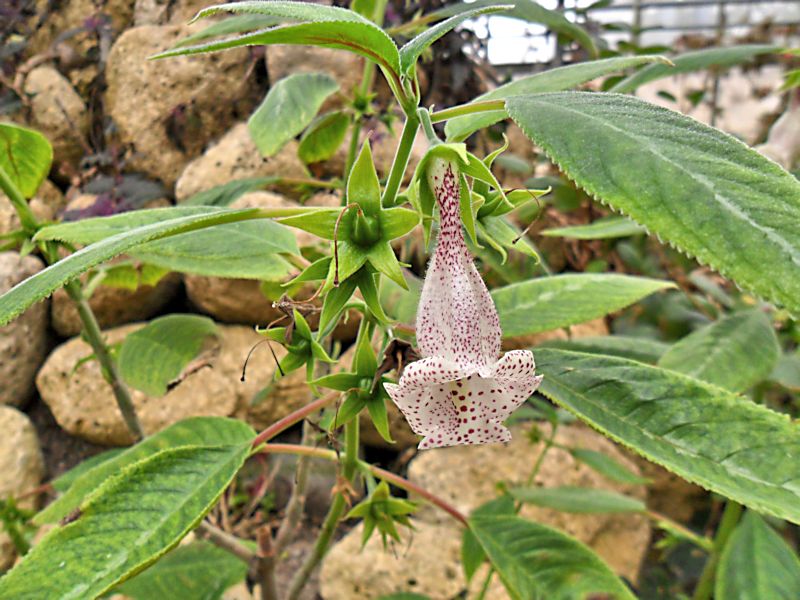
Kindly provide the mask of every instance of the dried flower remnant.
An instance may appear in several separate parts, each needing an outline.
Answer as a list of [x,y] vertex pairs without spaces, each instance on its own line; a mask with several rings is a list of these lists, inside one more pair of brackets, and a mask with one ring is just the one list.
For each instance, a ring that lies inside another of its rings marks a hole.
[[386,391],[406,417],[413,431],[424,436],[418,448],[423,449],[454,445],[508,442],[511,437],[509,430],[502,425],[503,421],[535,391],[542,378],[535,376],[534,354],[526,350],[511,351],[500,357],[501,330],[495,306],[466,246],[462,232],[459,207],[460,191],[458,168],[454,161],[434,156],[427,167],[428,182],[436,197],[440,213],[440,230],[435,251],[424,282],[416,323],[417,342],[424,358],[408,365],[397,384],[385,384]]

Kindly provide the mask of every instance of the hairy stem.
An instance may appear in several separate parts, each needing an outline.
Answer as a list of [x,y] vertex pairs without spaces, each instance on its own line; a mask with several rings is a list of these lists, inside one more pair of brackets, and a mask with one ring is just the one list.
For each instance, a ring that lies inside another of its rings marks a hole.
[[83,334],[92,348],[101,368],[104,378],[111,387],[119,409],[129,431],[136,441],[141,440],[145,435],[136,413],[129,387],[122,380],[117,363],[104,340],[102,332],[92,310],[84,296],[81,286],[75,280],[65,285],[65,290],[74,303],[80,317],[83,327]]
[[473,102],[457,106],[431,113],[431,122],[436,123],[441,122],[453,118],[466,115],[501,110],[505,110],[505,100],[490,100]]
[[732,500],[728,500],[722,515],[720,523],[714,538],[713,549],[706,563],[693,596],[693,600],[709,600],[712,596],[715,576],[720,557],[742,514],[742,506]]
[[419,119],[415,113],[407,117],[386,184],[381,201],[383,207],[390,207],[395,205],[395,200],[403,179],[408,164],[411,151],[416,134],[420,124]]

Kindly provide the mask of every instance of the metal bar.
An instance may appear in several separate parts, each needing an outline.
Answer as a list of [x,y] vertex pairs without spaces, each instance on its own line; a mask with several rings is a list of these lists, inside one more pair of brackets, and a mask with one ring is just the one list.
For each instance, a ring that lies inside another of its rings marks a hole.
[[[641,10],[668,8],[690,8],[706,6],[717,6],[717,0],[674,0],[665,2],[650,2],[641,6]],[[777,4],[796,4],[798,0],[727,0],[726,5],[754,5]],[[614,4],[601,8],[590,10],[594,13],[609,11],[626,10],[634,10],[636,7],[636,3],[628,3],[624,4]],[[564,12],[577,12],[577,8],[566,8]],[[583,12],[587,9],[579,9]]]

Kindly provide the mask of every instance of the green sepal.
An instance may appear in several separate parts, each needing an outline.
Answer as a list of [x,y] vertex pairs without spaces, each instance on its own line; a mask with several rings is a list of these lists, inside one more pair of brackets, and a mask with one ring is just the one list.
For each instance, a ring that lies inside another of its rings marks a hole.
[[501,196],[502,200],[510,205],[501,186],[489,168],[477,157],[473,154],[469,153],[467,162],[461,164],[461,171],[465,174],[470,176],[477,180],[481,181],[498,191]]
[[533,189],[517,189],[506,193],[505,201],[501,195],[495,192],[490,198],[484,207],[479,213],[479,218],[486,216],[502,216],[546,194],[550,193],[551,187],[543,190]]
[[365,303],[371,314],[381,325],[389,326],[394,322],[385,312],[380,301],[380,295],[378,287],[380,274],[376,272],[374,272],[366,266],[357,275],[357,284]]
[[367,408],[371,419],[376,430],[386,442],[393,444],[395,443],[391,436],[388,417],[388,412],[385,401],[384,395],[376,390],[376,392],[367,402]]
[[[330,357],[322,346],[316,341],[312,341],[310,347],[312,356],[316,359],[320,361],[332,364],[336,362],[335,360]],[[313,371],[308,378],[310,382],[313,378]]]
[[324,376],[317,379],[312,382],[317,386],[344,392],[360,387],[363,377],[356,373],[337,373],[330,375]]
[[303,366],[307,361],[307,356],[305,356],[289,352],[279,363],[281,368],[275,372],[275,377],[276,379],[280,377],[280,371],[287,374]]
[[353,371],[363,377],[374,377],[378,366],[376,356],[371,344],[370,337],[370,332],[373,327],[366,327],[362,326],[359,331],[358,339],[356,341],[355,352],[353,362]]
[[367,394],[360,390],[348,392],[344,402],[338,407],[333,421],[331,425],[331,429],[336,429],[348,423],[358,416],[366,404],[367,400]]
[[324,280],[327,276],[329,270],[332,257],[326,256],[315,261],[303,270],[299,275],[288,282],[282,284],[282,287],[290,287],[302,283],[313,281]]
[[278,342],[282,344],[285,342],[287,327],[274,327],[267,329],[261,329],[257,327],[256,330],[257,333],[274,341]]
[[460,197],[459,204],[461,220],[474,245],[481,249],[480,243],[478,243],[476,231],[476,208],[473,202],[471,191],[464,173],[459,173],[460,189]]
[[324,299],[318,327],[318,338],[321,339],[326,336],[334,329],[345,306],[352,296],[356,288],[357,284],[354,278],[349,278],[340,283],[339,287],[334,287],[329,290]]
[[500,253],[503,258],[503,263],[505,263],[507,256],[506,248],[518,251],[539,261],[539,255],[518,228],[510,224],[505,217],[488,216],[478,221],[478,231],[480,239],[484,241],[489,245]]
[[346,196],[348,204],[356,201],[366,215],[377,216],[381,209],[381,198],[380,185],[371,152],[368,139],[363,145],[357,159],[353,165],[348,179]]
[[399,207],[384,209],[381,213],[381,230],[383,240],[388,241],[404,236],[412,230],[419,224],[420,218],[418,213],[410,209]]
[[373,267],[401,286],[403,289],[408,290],[408,286],[405,280],[402,270],[395,254],[390,245],[388,244],[379,244],[374,247],[369,254],[369,261]]
[[282,224],[286,225],[306,231],[326,240],[333,240],[337,221],[343,209],[341,208],[309,208],[305,213],[292,216],[277,218],[276,221]]
[[[370,249],[364,249],[345,240],[338,241],[338,277],[339,285],[341,285],[364,265],[370,256]],[[335,260],[330,263],[328,275],[323,291],[327,293],[334,288],[334,282],[337,275],[337,265]],[[385,244],[379,244],[375,246],[380,246]]]
[[504,141],[503,145],[499,148],[492,152],[483,159],[483,161],[487,168],[491,169],[494,162],[497,157],[508,149],[509,145],[509,140],[504,132],[502,135]]
[[309,325],[307,321],[303,316],[297,309],[293,309],[293,317],[295,325],[295,332],[305,339],[310,341],[313,339],[311,330]]

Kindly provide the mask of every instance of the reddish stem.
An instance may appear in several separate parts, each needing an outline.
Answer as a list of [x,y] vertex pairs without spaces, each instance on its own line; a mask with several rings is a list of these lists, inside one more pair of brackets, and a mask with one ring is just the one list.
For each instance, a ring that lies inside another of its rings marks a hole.
[[257,435],[252,444],[253,449],[273,438],[293,425],[301,421],[307,416],[323,408],[334,400],[339,396],[340,392],[334,391],[297,410],[274,423]]
[[[462,525],[468,527],[467,517],[446,501],[402,477],[373,465],[367,465],[373,475],[389,482],[400,488],[418,495],[447,513],[455,519]],[[267,445],[261,448],[259,452],[270,453],[304,455],[336,462],[337,457],[335,452],[328,450],[292,444],[283,444],[278,443]]]

